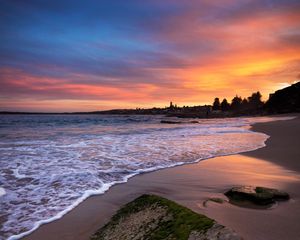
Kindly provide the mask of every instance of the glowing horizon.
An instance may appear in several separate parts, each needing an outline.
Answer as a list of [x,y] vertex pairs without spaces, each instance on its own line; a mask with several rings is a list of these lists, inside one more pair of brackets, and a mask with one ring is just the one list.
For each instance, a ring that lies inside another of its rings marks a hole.
[[121,2],[104,0],[89,2],[64,0],[43,2],[38,0],[18,1],[8,0],[0,2],[0,26],[2,35],[0,39],[0,111],[32,111],[53,112],[92,111],[118,108],[155,107],[165,107],[171,100],[181,106],[211,104],[215,97],[231,99],[236,94],[246,98],[253,92],[260,91],[265,101],[269,94],[294,82],[299,79],[300,59],[300,2],[292,0],[285,1],[257,0],[224,0],[215,2],[206,0],[199,1],[159,0],[144,1],[132,0]]

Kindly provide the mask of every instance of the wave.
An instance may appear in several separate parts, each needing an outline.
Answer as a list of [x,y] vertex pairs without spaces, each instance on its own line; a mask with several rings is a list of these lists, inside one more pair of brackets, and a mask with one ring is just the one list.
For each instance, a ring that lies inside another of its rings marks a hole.
[[[81,203],[88,198],[92,196],[104,194],[107,191],[113,186],[117,184],[124,183],[126,183],[130,178],[140,174],[154,171],[163,169],[170,168],[183,165],[196,163],[202,160],[207,160],[205,159],[198,159],[198,160],[191,162],[182,162],[167,166],[160,166],[153,168],[145,169],[141,169],[127,176],[122,180],[124,181],[118,181],[112,182],[97,190],[88,190],[78,199],[71,205],[53,217],[43,220],[39,221],[34,224],[33,228],[25,232],[9,237],[8,240],[17,240],[22,238],[30,234],[39,228],[41,225],[46,224],[52,222],[61,218],[66,214],[75,208]],[[207,159],[216,157],[234,155],[234,154],[243,153],[241,152],[234,152],[236,153],[232,153],[224,155],[218,155],[207,158]],[[265,143],[264,145],[247,151],[246,152],[255,150],[265,146]]]

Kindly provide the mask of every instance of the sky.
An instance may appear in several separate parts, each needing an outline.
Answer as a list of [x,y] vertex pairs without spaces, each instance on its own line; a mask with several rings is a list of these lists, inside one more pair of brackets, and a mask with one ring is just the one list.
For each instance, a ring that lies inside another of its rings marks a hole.
[[0,111],[39,111],[46,112],[89,111],[119,108],[154,107],[165,107],[171,100],[179,105],[195,105],[210,104],[215,97],[231,99],[237,94],[245,98],[259,89],[266,101],[269,94],[299,80],[300,76],[300,0],[294,0],[196,0],[91,0],[87,1],[65,0],[0,0]]

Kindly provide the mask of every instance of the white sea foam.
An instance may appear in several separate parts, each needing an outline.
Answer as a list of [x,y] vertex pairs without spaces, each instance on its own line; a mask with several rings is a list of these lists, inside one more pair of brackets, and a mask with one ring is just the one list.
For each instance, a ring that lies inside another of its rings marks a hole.
[[6,194],[6,192],[4,188],[0,187],[0,197]]
[[13,173],[16,178],[21,179],[26,177],[26,175],[25,174],[21,174],[19,173],[19,169],[17,168],[15,169],[13,169]]
[[267,118],[244,119],[246,118],[202,120],[200,124],[159,125],[160,117],[151,117],[139,116],[128,122],[128,117],[110,117],[88,116],[85,120],[84,116],[55,117],[51,116],[31,116],[22,121],[18,120],[11,128],[1,128],[1,140],[0,149],[1,153],[0,160],[1,183],[6,190],[6,194],[1,196],[0,201],[1,207],[0,216],[5,215],[7,219],[0,230],[5,234],[1,239],[18,239],[32,232],[41,225],[58,219],[91,195],[102,194],[115,184],[125,182],[131,177],[140,173],[195,162],[212,157],[250,151],[264,146],[268,136],[261,133],[255,133],[249,130],[249,123],[269,121],[273,119]]

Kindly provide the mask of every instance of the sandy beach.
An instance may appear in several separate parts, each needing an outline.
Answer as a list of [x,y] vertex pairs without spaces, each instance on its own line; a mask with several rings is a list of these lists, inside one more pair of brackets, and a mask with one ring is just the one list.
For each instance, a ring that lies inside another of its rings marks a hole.
[[[85,240],[99,228],[105,224],[116,211],[124,204],[144,193],[152,193],[168,198],[216,220],[220,223],[233,229],[247,240],[299,239],[300,217],[300,150],[299,146],[300,126],[300,119],[298,115],[297,119],[255,124],[252,130],[270,135],[265,147],[254,151],[235,155],[213,158],[196,163],[157,171],[136,176],[132,178],[126,183],[117,185],[108,190],[105,194],[89,198],[59,220],[44,225],[24,239],[39,240],[70,239]],[[286,191],[292,196],[288,202],[282,202],[270,209],[265,210],[242,208],[227,203],[221,204],[210,202],[205,208],[202,202],[211,197],[220,197],[227,199],[223,194],[226,190],[235,185],[255,185],[275,188]]]

